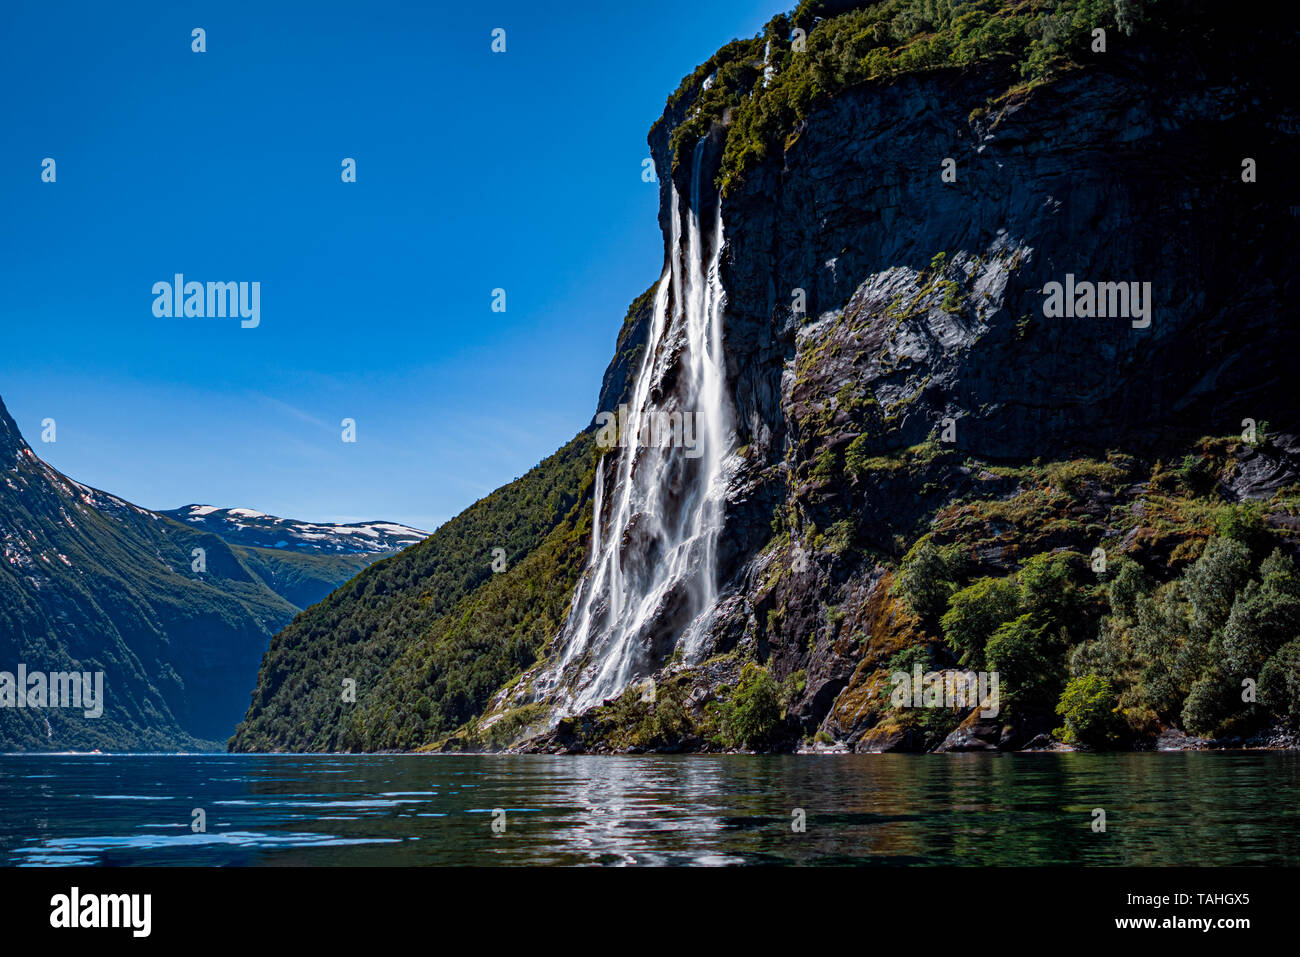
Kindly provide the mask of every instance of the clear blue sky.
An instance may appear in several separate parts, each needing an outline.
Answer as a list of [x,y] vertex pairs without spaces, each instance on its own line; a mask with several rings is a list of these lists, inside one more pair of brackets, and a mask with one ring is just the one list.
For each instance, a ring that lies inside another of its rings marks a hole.
[[[537,3],[271,3],[68,3],[7,0],[0,7],[0,396],[39,455],[77,480],[158,510],[197,501],[313,520],[392,519],[431,529],[486,493],[522,474],[588,423],[626,305],[656,278],[661,265],[656,186],[641,181],[646,132],[680,78],[733,37],[752,35],[794,0]],[[261,325],[242,330],[237,319],[155,318],[151,286],[179,272],[196,281],[260,281]],[[342,158],[357,159],[357,183],[340,182]],[[207,53],[190,52],[193,27],[206,29]],[[339,439],[344,417],[357,420],[357,444]],[[491,53],[491,30],[506,29],[507,53]],[[56,159],[56,183],[41,183],[43,158]],[[57,442],[39,441],[45,417],[57,422]],[[492,289],[506,289],[507,312],[491,311]]]

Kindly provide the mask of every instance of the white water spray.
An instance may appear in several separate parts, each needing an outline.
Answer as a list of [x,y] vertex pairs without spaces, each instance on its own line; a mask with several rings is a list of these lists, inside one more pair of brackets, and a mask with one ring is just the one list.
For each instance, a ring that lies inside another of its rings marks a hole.
[[672,191],[670,260],[657,288],[647,347],[633,387],[629,421],[635,427],[651,416],[676,412],[694,417],[696,438],[704,454],[688,455],[682,447],[623,447],[600,461],[596,476],[591,558],[558,641],[558,661],[539,677],[534,689],[544,696],[554,694],[557,714],[580,712],[623,690],[631,681],[655,671],[678,646],[688,662],[696,659],[703,646],[717,596],[717,545],[724,518],[725,461],[735,441],[726,392],[721,329],[726,299],[718,271],[723,242],[720,197],[712,205],[712,235],[706,240],[702,230],[701,178],[704,144],[702,139],[694,152],[690,198],[684,231],[681,204],[675,184]]

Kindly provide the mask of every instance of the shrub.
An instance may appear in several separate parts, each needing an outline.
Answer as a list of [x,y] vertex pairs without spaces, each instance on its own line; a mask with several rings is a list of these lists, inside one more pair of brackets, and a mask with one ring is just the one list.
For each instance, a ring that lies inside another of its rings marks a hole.
[[844,519],[830,526],[825,533],[825,549],[833,555],[839,556],[845,554],[852,548],[856,533],[855,525],[852,519]]
[[1260,702],[1286,722],[1293,724],[1300,720],[1300,637],[1282,646],[1266,663],[1260,673],[1259,682]]
[[892,655],[887,666],[890,675],[900,672],[911,674],[915,665],[920,664],[923,673],[928,673],[933,670],[933,662],[930,646],[926,644],[916,644],[908,647]]
[[837,470],[837,462],[835,452],[827,447],[822,447],[817,454],[811,474],[814,479],[820,482],[830,482],[836,478]]
[[1225,506],[1219,510],[1215,516],[1215,526],[1217,535],[1237,542],[1243,545],[1257,557],[1267,551],[1272,539],[1272,533],[1264,519],[1264,509],[1260,502],[1247,502]]
[[750,661],[745,665],[735,689],[727,701],[722,704],[720,729],[722,739],[726,746],[760,748],[769,744],[783,716],[783,711],[780,701],[780,688],[769,670]]
[[982,669],[985,658],[985,646],[996,630],[1003,624],[1015,618],[1020,612],[1020,590],[1015,580],[1008,578],[982,578],[953,595],[948,609],[941,618],[941,625],[945,638],[963,665]]
[[949,564],[941,552],[929,538],[924,538],[915,544],[904,558],[893,586],[893,593],[899,597],[921,618],[928,621],[938,620],[943,613],[954,589]]
[[1054,711],[1064,719],[1063,740],[1100,748],[1112,745],[1119,739],[1123,727],[1118,715],[1118,702],[1115,688],[1109,679],[1094,674],[1070,679]]
[[872,459],[871,450],[871,437],[867,434],[861,434],[847,446],[845,453],[845,471],[855,483],[868,471]]
[[692,726],[680,688],[670,685],[664,685],[656,689],[656,698],[637,730],[638,743],[645,748],[672,746],[691,733]]

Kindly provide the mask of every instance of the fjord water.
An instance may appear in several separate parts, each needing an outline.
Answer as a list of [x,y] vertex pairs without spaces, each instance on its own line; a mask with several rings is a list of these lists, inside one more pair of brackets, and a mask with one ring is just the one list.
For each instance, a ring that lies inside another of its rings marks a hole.
[[[1293,752],[1227,753],[721,756],[121,755],[0,755],[0,861],[7,865],[377,865],[678,864],[991,865],[1300,865],[1300,754]],[[1106,833],[1091,830],[1093,808],[1106,810]],[[195,808],[206,811],[206,834],[191,831]],[[493,835],[493,810],[505,810],[506,833]],[[802,807],[807,831],[792,832],[792,813]]]

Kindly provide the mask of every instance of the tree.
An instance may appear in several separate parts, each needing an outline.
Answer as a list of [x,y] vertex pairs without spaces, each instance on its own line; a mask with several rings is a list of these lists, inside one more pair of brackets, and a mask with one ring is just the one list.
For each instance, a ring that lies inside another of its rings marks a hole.
[[1090,632],[1094,623],[1087,595],[1075,582],[1076,571],[1083,566],[1083,556],[1076,552],[1067,551],[1054,554],[1042,553],[1032,557],[1024,563],[1016,577],[1020,587],[1022,609],[1033,615],[1037,625],[1057,635],[1063,627],[1079,639]]
[[1115,6],[1116,23],[1120,31],[1126,36],[1131,36],[1135,30],[1145,19],[1145,0],[1114,0]]
[[1212,669],[1194,682],[1183,706],[1182,718],[1185,729],[1197,735],[1209,737],[1217,736],[1226,720],[1240,711],[1241,702],[1236,688],[1220,669]]
[[1112,614],[1128,619],[1136,619],[1139,598],[1150,592],[1150,583],[1141,565],[1127,558],[1120,558],[1117,562],[1117,567],[1108,589],[1109,602]]
[[1118,703],[1116,690],[1109,679],[1094,674],[1070,679],[1054,711],[1064,719],[1063,740],[1075,742],[1102,749],[1116,743],[1122,733],[1123,725],[1118,715]]
[[722,706],[721,731],[724,742],[732,747],[763,747],[769,743],[783,715],[780,699],[780,688],[769,670],[749,661],[744,667],[734,692]]
[[954,590],[949,564],[938,547],[927,537],[917,542],[904,558],[892,589],[921,619],[933,622],[942,615]]
[[1262,563],[1258,572],[1262,585],[1279,593],[1300,599],[1300,576],[1291,558],[1283,553],[1280,548],[1276,548]]
[[985,658],[985,645],[1000,626],[1020,615],[1020,590],[1014,578],[982,578],[953,595],[947,612],[941,617],[941,625],[945,638],[963,665],[982,669]]
[[1001,680],[1005,681],[1011,695],[1022,705],[1040,705],[1049,707],[1056,696],[1064,671],[1062,660],[1064,645],[1047,625],[1037,624],[1034,616],[1027,613],[1001,625],[987,643],[985,657],[989,669],[998,672]]
[[1235,677],[1255,677],[1265,662],[1288,641],[1300,635],[1300,600],[1268,584],[1261,586],[1251,581],[1235,600],[1222,636],[1223,659],[1228,672]]
[[1184,593],[1191,608],[1191,622],[1194,628],[1211,632],[1225,623],[1237,594],[1251,577],[1251,555],[1248,547],[1236,539],[1218,536],[1209,539],[1198,560],[1187,569],[1182,580]]
[[1271,712],[1292,725],[1300,721],[1300,637],[1282,646],[1266,663],[1260,673],[1259,683],[1260,701]]

